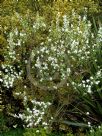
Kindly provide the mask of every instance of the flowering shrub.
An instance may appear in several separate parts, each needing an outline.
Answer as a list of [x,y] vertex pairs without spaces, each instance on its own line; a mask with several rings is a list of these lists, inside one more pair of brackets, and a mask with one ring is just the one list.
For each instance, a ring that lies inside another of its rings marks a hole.
[[[69,90],[77,92],[76,98],[81,92],[82,96],[87,94],[93,94],[95,86],[97,90],[101,90],[100,87],[101,82],[102,66],[98,59],[98,54],[101,58],[101,53],[99,54],[99,49],[101,49],[102,35],[101,37],[102,29],[100,26],[98,32],[95,37],[95,35],[91,30],[91,23],[87,18],[87,9],[86,9],[86,14],[83,16],[78,15],[73,9],[70,16],[65,15],[61,16],[59,12],[56,20],[56,24],[53,22],[51,26],[47,26],[47,24],[45,20],[37,14],[34,22],[29,25],[29,18],[24,17],[15,12],[16,18],[20,23],[22,30],[16,27],[11,29],[10,32],[5,32],[7,35],[8,46],[7,47],[7,51],[4,56],[5,60],[8,64],[2,64],[1,66],[2,70],[1,75],[2,77],[0,81],[4,87],[11,89],[16,90],[19,84],[15,86],[15,82],[19,79],[23,80],[23,87],[17,90],[19,95],[24,89],[24,85],[27,81],[27,92],[29,88],[35,91],[34,89],[37,88],[42,92],[46,91],[52,93],[52,102],[55,98],[55,94],[57,94],[58,98],[55,111],[55,120],[59,115],[61,111],[62,114],[62,108],[68,104],[74,101],[73,97],[69,102]],[[47,107],[51,104],[34,100],[30,100],[31,107],[27,105],[28,100],[26,92],[23,99],[24,105],[26,109],[23,113],[13,114],[12,116],[19,118],[23,120],[27,123],[27,127],[35,127],[39,125],[46,127],[50,123],[50,119],[47,123],[44,119],[44,116],[46,112]],[[88,124],[86,125],[91,127],[90,120],[85,119],[83,115],[81,120]],[[68,96],[66,102],[60,98],[62,92]],[[88,115],[91,112],[85,110]],[[74,116],[70,116],[73,121]],[[66,119],[62,116],[61,120]],[[47,34],[45,35],[45,30]],[[90,65],[92,61],[92,66]],[[97,104],[99,107],[101,105]]]
[[[57,18],[56,27],[55,29],[52,24],[51,28],[49,29],[49,33],[47,38],[46,38],[44,42],[40,42],[37,48],[33,47],[32,52],[31,50],[32,71],[37,72],[37,75],[35,75],[36,79],[40,82],[46,83],[51,82],[51,85],[53,80],[56,80],[58,77],[60,81],[69,77],[73,69],[88,59],[89,59],[90,54],[93,47],[94,48],[95,44],[91,47],[90,45],[89,47],[90,41],[90,37],[93,41],[94,40],[94,36],[91,32],[91,23],[87,20],[87,16],[82,17],[78,15],[73,11],[72,10],[72,15],[71,17],[67,17],[67,15],[64,15],[62,19],[63,19],[63,23],[61,28],[57,22],[61,20],[61,17]],[[10,63],[16,60],[19,63],[19,59],[16,58],[20,58],[21,54],[21,52],[18,53],[18,50],[21,50],[22,47],[25,48],[25,45],[24,44],[28,38],[26,38],[30,35],[24,31],[19,32],[17,28],[16,28],[10,32],[8,39],[8,45],[9,43],[8,49],[8,53],[5,57],[6,61]],[[32,27],[31,26],[30,30],[33,35],[33,33],[37,34],[38,31],[39,33],[39,29],[43,30],[47,28],[43,18],[40,18],[37,14],[36,20]],[[22,26],[23,27],[27,29],[28,25],[26,20],[22,20],[21,24]],[[21,75],[22,71],[22,66],[21,68],[20,63],[17,67],[20,70],[19,73],[15,73],[14,75]],[[20,20],[22,18],[17,14],[18,19]],[[5,67],[7,66],[2,66],[7,71]],[[10,66],[12,69],[13,70],[13,66]],[[23,60],[26,62],[27,64],[27,60]],[[77,21],[72,21],[74,20],[79,20]],[[25,49],[23,49],[24,51],[25,53]],[[29,53],[28,51],[28,55],[29,57]]]
[[[94,52],[94,47],[95,49],[96,44],[94,44],[94,35],[91,31],[91,25],[90,21],[87,20],[87,16],[82,17],[78,15],[73,11],[71,17],[67,17],[67,15],[65,15],[61,18],[62,17],[57,18],[56,26],[55,29],[52,25],[51,28],[49,30],[49,34],[44,42],[41,42],[40,45],[33,50],[32,49],[31,56],[31,65],[29,62],[29,71],[31,71],[33,74],[35,70],[36,72],[36,74],[34,74],[34,78],[41,84],[46,86],[46,84],[48,84],[50,89],[50,86],[55,89],[60,89],[58,88],[63,87],[63,84],[67,84],[68,82],[69,77],[70,77],[77,67],[81,67],[80,71],[81,70],[84,68],[85,62],[85,61],[90,59],[91,53]],[[60,20],[62,19],[63,21],[62,26],[59,26]],[[62,86],[58,86],[57,83],[62,83]],[[38,83],[36,82],[34,83],[34,79],[33,82],[34,85]],[[90,38],[91,40],[92,43],[90,43]],[[72,20],[78,20],[76,21],[72,22],[74,21]],[[28,73],[28,74],[29,75],[31,73]],[[63,83],[61,82],[66,81]],[[58,22],[59,20],[59,24]]]
[[[51,120],[49,120],[47,121],[45,116],[47,113],[47,108],[52,104],[49,102],[44,102],[38,101],[34,99],[35,100],[29,100],[26,93],[24,92],[23,94],[17,93],[15,93],[16,97],[24,97],[24,101],[23,102],[25,107],[25,111],[23,113],[19,113],[17,116],[16,114],[12,116],[19,118],[25,122],[24,128],[25,127],[34,127],[41,126],[45,128],[45,130],[48,126]],[[16,127],[15,125],[14,127]]]

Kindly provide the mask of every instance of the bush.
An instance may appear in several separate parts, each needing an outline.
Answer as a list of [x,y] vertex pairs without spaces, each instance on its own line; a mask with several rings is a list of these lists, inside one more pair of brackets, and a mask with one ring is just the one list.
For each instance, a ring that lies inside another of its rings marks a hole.
[[8,131],[8,127],[6,125],[6,120],[1,112],[0,113],[0,133],[3,131]]
[[1,133],[0,132],[0,136],[23,136],[24,130],[22,129],[10,129],[9,131],[5,132],[5,131]]
[[87,136],[102,136],[102,125],[94,129],[91,129],[89,133],[88,132]]
[[[5,113],[6,121],[1,115],[1,125],[3,130],[5,130],[5,126],[11,127],[15,126],[20,127],[34,127],[40,125],[51,126],[52,130],[55,128],[55,132],[60,131],[60,126],[64,124],[71,127],[75,126],[75,128],[84,126],[85,129],[90,128],[91,124],[93,125],[100,124],[102,120],[99,116],[102,116],[102,107],[101,103],[102,99],[101,94],[102,90],[101,82],[102,84],[102,79],[100,75],[102,75],[102,63],[98,59],[102,57],[101,47],[102,35],[102,27],[99,27],[99,30],[96,34],[92,33],[92,25],[87,16],[90,9],[85,7],[81,8],[84,9],[80,16],[75,9],[71,9],[71,13],[67,15],[67,12],[62,12],[58,9],[54,14],[56,17],[51,22],[49,26],[45,16],[41,16],[38,12],[35,16],[28,7],[27,13],[23,14],[14,10],[14,14],[2,20],[3,22],[8,21],[7,27],[4,22],[2,34],[2,36],[6,38],[1,37],[2,41],[2,48],[1,52],[3,52],[2,57],[1,73],[1,77],[0,81],[2,84],[1,98],[4,105],[3,113]],[[45,113],[48,104],[46,102],[43,106],[40,101],[47,101],[51,102],[50,111]],[[29,135],[32,134],[36,135],[35,130],[31,129],[31,130],[25,132],[25,135]],[[36,133],[38,133],[41,135],[46,135],[45,131],[41,129],[41,131]],[[39,100],[36,102],[32,102],[33,98]],[[49,116],[55,118],[50,122]],[[54,126],[54,121],[56,121],[58,125]],[[85,2],[85,6],[89,3]],[[66,131],[66,126],[63,130]],[[97,120],[95,122],[92,118]]]

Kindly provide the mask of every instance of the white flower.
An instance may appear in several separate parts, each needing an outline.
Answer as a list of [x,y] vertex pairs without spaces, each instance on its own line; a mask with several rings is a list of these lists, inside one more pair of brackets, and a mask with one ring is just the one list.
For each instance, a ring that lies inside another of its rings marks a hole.
[[91,93],[92,91],[91,90],[91,86],[88,86],[88,91],[86,92]]
[[14,128],[18,127],[16,126],[18,125],[13,125]]
[[51,39],[49,37],[48,42],[51,42]]
[[46,104],[50,106],[52,104],[49,102]]
[[101,81],[96,81],[95,83],[97,86],[100,82]]
[[21,45],[21,41],[19,39],[17,45],[21,46],[19,45]]
[[87,85],[83,84],[83,88],[84,87]]
[[87,83],[91,81],[89,80],[88,78],[86,81]]
[[41,131],[37,130],[36,129],[36,133],[39,133]]
[[91,127],[91,123],[89,122],[88,121],[88,126]]
[[52,77],[50,77],[49,80],[52,81]]
[[20,36],[22,37],[26,34],[20,32]]
[[8,69],[5,69],[5,72],[8,72]]
[[44,125],[47,125],[47,123],[45,122],[41,123]]
[[43,112],[40,114],[44,115],[46,113]]
[[24,88],[26,89],[27,87],[25,84]]
[[41,52],[44,52],[45,50],[44,46],[43,48],[40,49]]
[[67,86],[69,86],[69,83],[67,83]]
[[38,54],[41,52],[37,51]]
[[91,75],[90,79],[93,80],[94,79]]
[[15,35],[18,35],[18,30],[17,27],[14,31]]
[[0,82],[3,82],[3,79],[0,78]]
[[89,112],[86,112],[86,115],[89,115]]
[[68,74],[72,71],[70,70],[72,69],[68,68],[67,69]]

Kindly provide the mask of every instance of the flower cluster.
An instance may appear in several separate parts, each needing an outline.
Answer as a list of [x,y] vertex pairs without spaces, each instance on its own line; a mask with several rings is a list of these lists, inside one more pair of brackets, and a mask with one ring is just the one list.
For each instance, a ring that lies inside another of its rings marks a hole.
[[[49,102],[44,102],[35,100],[37,99],[30,100],[31,105],[32,103],[32,108],[27,105],[28,99],[28,98],[25,92],[23,93],[24,100],[25,101],[23,101],[26,108],[25,112],[23,113],[19,113],[19,115],[14,115],[15,117],[20,118],[24,121],[26,125],[23,127],[36,127],[40,125],[41,125],[46,129],[48,127],[49,123],[50,122],[52,118],[50,120],[46,121],[45,117],[46,119],[45,115],[47,111],[47,108],[52,104]],[[21,93],[16,93],[14,94],[18,96],[22,95]]]
[[[77,64],[82,65],[86,60],[90,59],[91,54],[95,51],[95,47],[98,46],[94,43],[95,39],[94,35],[91,31],[91,25],[90,21],[87,20],[87,16],[86,15],[82,17],[78,15],[73,11],[72,15],[71,17],[67,17],[67,15],[64,15],[62,19],[63,19],[63,23],[62,27],[57,25],[59,25],[60,18],[60,14],[58,14],[57,19],[56,26],[57,24],[56,28],[51,27],[49,31],[49,34],[45,42],[41,42],[39,46],[37,49],[32,51],[32,70],[37,72],[36,78],[40,81],[38,82],[46,82],[55,80],[56,72],[60,81],[71,75],[72,69],[72,68],[76,67]],[[75,20],[76,17],[77,21],[75,22],[72,21]],[[91,38],[91,42],[90,44],[90,40]]]
[[95,92],[93,91],[100,91],[99,86],[101,85],[102,81],[102,69],[99,69],[96,73],[96,74],[92,76],[92,75],[87,79],[86,80],[82,80],[81,83],[72,82],[72,84],[75,90],[78,90],[76,89],[80,88],[80,91],[84,93],[83,94],[91,93],[91,94]]
[[0,80],[1,84],[2,82],[2,85],[8,88],[12,87],[15,79],[21,78],[22,71],[18,72],[16,72],[15,68],[11,65],[2,64],[1,66],[2,70],[3,71],[5,72],[1,72],[2,79],[1,77]]

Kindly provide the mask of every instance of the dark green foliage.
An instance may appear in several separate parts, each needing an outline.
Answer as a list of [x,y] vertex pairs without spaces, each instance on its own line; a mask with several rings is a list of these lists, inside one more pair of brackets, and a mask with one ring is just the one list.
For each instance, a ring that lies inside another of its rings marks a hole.
[[5,131],[0,133],[0,136],[23,136],[24,130],[22,129],[12,129],[6,132]]
[[98,127],[90,130],[91,131],[87,133],[87,136],[101,136],[102,134],[102,125]]

